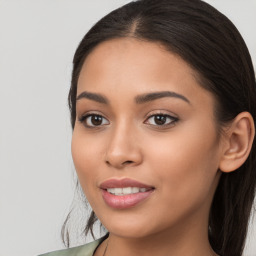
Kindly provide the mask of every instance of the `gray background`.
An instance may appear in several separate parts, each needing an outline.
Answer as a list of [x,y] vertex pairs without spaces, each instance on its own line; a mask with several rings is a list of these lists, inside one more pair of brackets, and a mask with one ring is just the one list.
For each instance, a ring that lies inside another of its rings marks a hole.
[[[118,0],[0,0],[0,256],[30,256],[63,247],[60,238],[60,229],[73,197],[74,189],[74,171],[70,151],[71,132],[67,104],[67,96],[69,88],[72,56],[79,42],[88,29],[100,18],[115,8],[130,1]],[[256,57],[256,0],[211,0],[210,3],[225,14],[233,21],[240,31],[248,45],[255,63]],[[247,248],[244,255],[256,256],[256,221],[252,221],[250,227]]]

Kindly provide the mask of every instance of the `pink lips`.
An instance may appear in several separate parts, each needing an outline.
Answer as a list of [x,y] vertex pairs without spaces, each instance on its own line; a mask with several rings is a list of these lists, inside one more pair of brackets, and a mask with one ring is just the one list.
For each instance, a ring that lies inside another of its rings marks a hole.
[[[104,182],[100,185],[101,191],[102,191],[102,195],[104,200],[107,205],[113,208],[120,209],[124,209],[132,207],[143,201],[150,196],[153,191],[154,191],[154,187],[141,183],[137,181],[126,178],[127,179],[120,179],[122,180],[115,179],[111,179]],[[112,194],[107,191],[108,188],[124,188],[127,187],[131,187],[146,188],[146,191],[132,194],[124,195],[116,195]]]

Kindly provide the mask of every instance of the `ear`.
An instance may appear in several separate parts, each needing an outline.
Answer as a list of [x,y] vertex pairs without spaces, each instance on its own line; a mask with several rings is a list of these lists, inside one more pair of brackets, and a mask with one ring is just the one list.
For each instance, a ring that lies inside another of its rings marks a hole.
[[255,128],[253,119],[250,113],[246,112],[241,112],[243,113],[238,114],[229,127],[225,132],[223,150],[219,166],[219,169],[223,172],[227,172],[225,173],[231,172],[239,168],[246,160],[251,150],[252,145],[255,133]]

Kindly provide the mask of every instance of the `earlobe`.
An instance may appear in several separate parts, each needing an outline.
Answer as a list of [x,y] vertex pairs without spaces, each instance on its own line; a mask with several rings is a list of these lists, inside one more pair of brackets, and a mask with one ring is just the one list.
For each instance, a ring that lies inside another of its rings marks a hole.
[[228,129],[225,138],[224,137],[225,142],[223,148],[223,152],[219,166],[219,169],[223,172],[230,172],[234,171],[240,167],[246,160],[251,150],[252,145],[255,133],[255,128],[253,119],[250,113],[246,112],[241,112],[243,113],[238,114]]

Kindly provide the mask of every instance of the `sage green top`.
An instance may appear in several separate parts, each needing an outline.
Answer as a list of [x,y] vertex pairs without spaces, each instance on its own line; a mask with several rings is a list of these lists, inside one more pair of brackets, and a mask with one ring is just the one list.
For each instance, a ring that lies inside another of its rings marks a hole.
[[38,256],[93,256],[94,253],[99,244],[104,241],[106,237],[103,237],[99,239],[87,244],[80,246],[67,249],[60,250],[44,254]]

